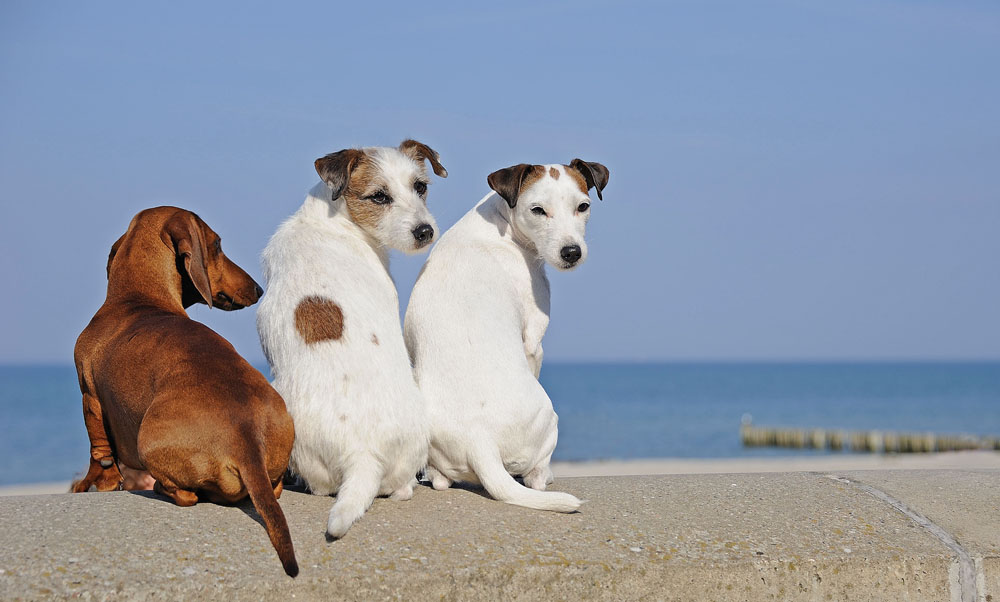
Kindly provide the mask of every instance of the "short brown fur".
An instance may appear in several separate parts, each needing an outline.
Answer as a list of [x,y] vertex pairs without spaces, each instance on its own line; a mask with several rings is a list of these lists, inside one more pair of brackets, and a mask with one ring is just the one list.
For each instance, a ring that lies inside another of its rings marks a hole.
[[567,174],[584,194],[588,194],[589,191],[586,180],[582,174],[577,170],[565,165]]
[[276,499],[294,442],[294,427],[282,399],[260,372],[239,356],[231,344],[209,328],[189,318],[184,309],[200,301],[226,310],[253,305],[260,296],[260,286],[222,253],[218,235],[194,214],[176,207],[158,207],[140,212],[113,248],[108,261],[108,288],[106,300],[77,340],[74,354],[83,401],[84,418],[91,444],[90,463],[86,476],[74,484],[74,492],[86,492],[93,486],[102,491],[116,489],[123,483],[117,464],[151,473],[157,491],[184,507],[202,500],[231,503],[250,495],[287,574],[295,576],[298,571],[287,523]]
[[544,177],[546,173],[544,166],[540,165],[533,165],[531,169],[525,175],[520,187],[522,192],[536,182]]
[[378,168],[369,156],[365,155],[355,163],[349,176],[349,180],[343,194],[348,212],[352,220],[359,225],[373,229],[377,227],[379,222],[389,209],[389,205],[380,205],[371,201],[368,197],[379,191]]
[[333,301],[327,298],[319,296],[309,296],[300,301],[294,312],[295,326],[303,340],[308,344],[315,344],[323,341],[340,339],[343,333],[344,323],[344,317],[341,308]]
[[554,179],[558,180],[560,178],[561,172],[557,169],[554,167],[550,167],[549,171],[549,175]]

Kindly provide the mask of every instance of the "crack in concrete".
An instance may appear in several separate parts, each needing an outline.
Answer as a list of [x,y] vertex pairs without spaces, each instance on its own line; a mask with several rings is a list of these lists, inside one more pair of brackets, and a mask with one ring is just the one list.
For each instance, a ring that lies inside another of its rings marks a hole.
[[872,486],[828,473],[826,478],[855,487],[890,505],[935,537],[955,553],[958,562],[957,581],[957,593],[952,583],[951,598],[953,602],[977,602],[978,598],[976,569],[975,564],[969,553],[944,529],[921,514],[910,508],[903,502]]

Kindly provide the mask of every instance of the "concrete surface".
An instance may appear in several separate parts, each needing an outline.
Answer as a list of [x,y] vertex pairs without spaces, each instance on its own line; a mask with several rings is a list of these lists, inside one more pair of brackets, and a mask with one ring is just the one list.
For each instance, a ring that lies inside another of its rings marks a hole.
[[557,480],[555,487],[589,500],[576,515],[558,515],[508,506],[486,498],[480,491],[455,489],[440,493],[422,486],[408,503],[379,500],[344,539],[328,544],[323,533],[332,499],[287,491],[280,500],[290,524],[301,572],[297,579],[286,578],[252,507],[204,504],[182,509],[150,493],[93,493],[0,498],[0,596],[6,600],[73,596],[85,599],[262,599],[605,600],[1000,600],[1000,512],[1000,471],[948,471],[872,471],[833,475],[802,473],[575,478]]

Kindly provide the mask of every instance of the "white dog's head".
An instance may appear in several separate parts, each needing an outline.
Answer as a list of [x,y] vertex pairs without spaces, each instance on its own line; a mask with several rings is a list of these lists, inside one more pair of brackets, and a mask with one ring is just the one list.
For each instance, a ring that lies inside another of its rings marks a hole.
[[531,244],[542,259],[559,270],[570,270],[582,264],[588,255],[585,237],[586,224],[589,218],[590,199],[587,192],[595,187],[600,200],[609,178],[609,170],[602,164],[575,159],[568,165],[537,165],[521,164],[496,171],[488,176],[488,183],[511,207],[511,223],[517,234]]
[[429,181],[424,161],[429,161],[435,174],[447,178],[447,172],[440,162],[438,153],[426,145],[414,140],[404,140],[398,148],[384,147],[372,147],[361,149],[345,149],[316,160],[315,167],[318,174],[331,189],[334,201],[342,198],[351,219],[381,245],[409,253],[415,253],[425,249],[434,241],[436,224],[426,205],[426,198]]

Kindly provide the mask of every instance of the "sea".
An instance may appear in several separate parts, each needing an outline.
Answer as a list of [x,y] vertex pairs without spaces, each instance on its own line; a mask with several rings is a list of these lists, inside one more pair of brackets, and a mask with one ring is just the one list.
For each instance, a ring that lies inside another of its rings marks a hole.
[[[559,416],[559,441],[553,460],[570,461],[648,458],[729,458],[850,452],[743,448],[738,429],[745,418],[760,426],[842,429],[868,429],[986,435],[1000,435],[1000,363],[546,363],[540,378]],[[73,366],[0,366],[0,485],[70,480],[86,470],[90,446],[83,423],[80,394]]]

